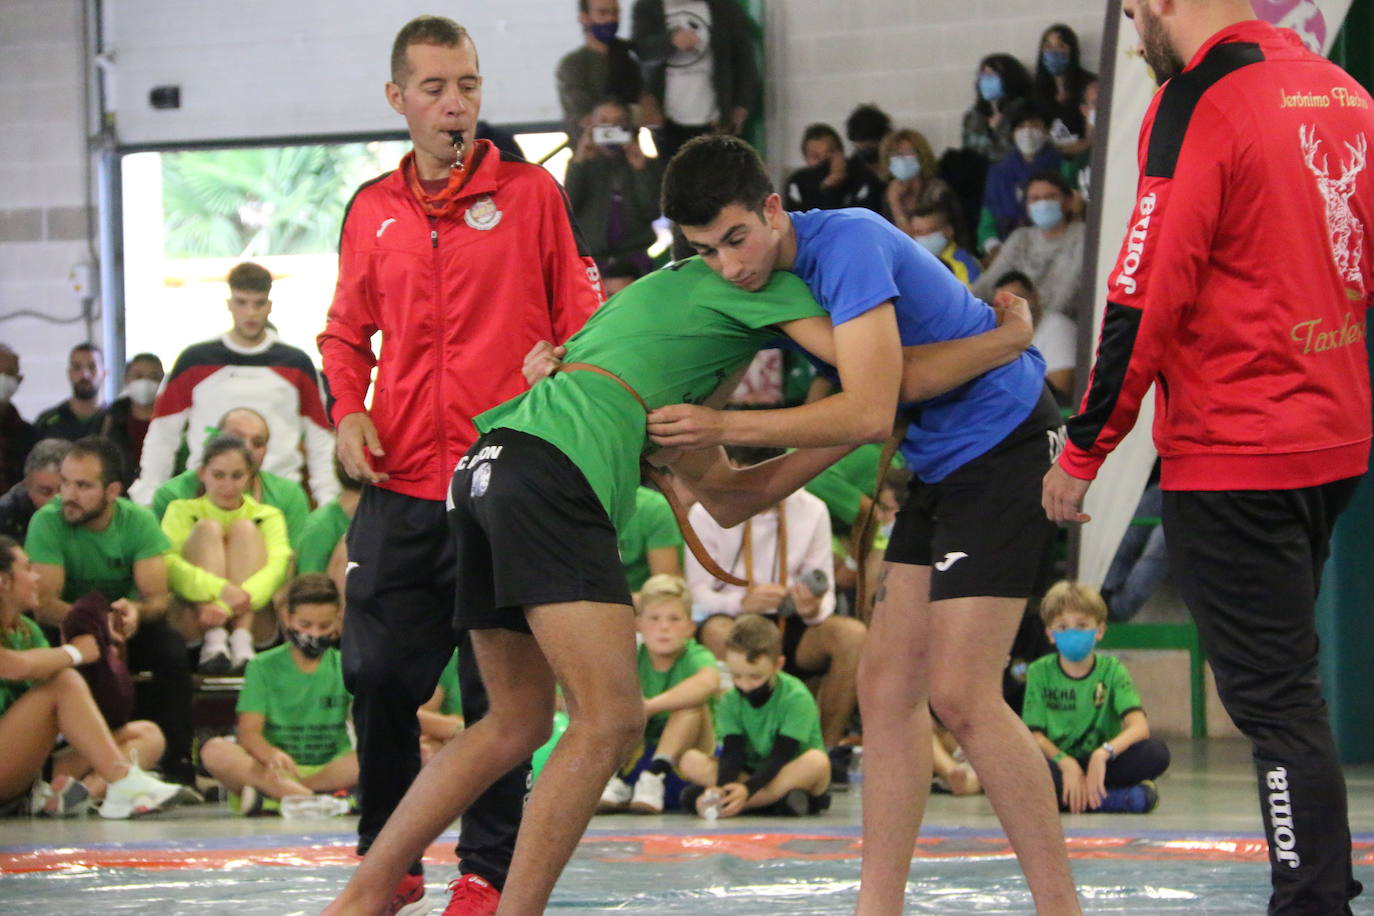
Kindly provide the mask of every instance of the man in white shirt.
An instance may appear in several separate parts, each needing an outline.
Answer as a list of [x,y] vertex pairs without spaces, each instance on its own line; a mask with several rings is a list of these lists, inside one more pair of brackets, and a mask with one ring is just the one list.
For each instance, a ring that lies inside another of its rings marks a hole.
[[188,448],[187,467],[198,467],[207,429],[233,408],[250,407],[265,419],[270,430],[269,447],[260,469],[301,484],[303,467],[308,467],[310,491],[317,505],[337,498],[339,487],[333,468],[334,437],[325,414],[320,377],[310,357],[302,350],[280,342],[270,324],[272,275],[262,266],[245,261],[232,269],[227,277],[231,296],[227,303],[234,325],[222,337],[193,345],[179,355],[158,396],[143,447],[139,479],[129,488],[130,499],[149,506],[157,488],[171,478],[183,434]]
[[721,528],[699,504],[690,509],[689,518],[707,551],[724,569],[752,583],[748,588],[721,583],[706,572],[689,552],[685,558],[686,576],[693,592],[694,616],[701,621],[697,639],[719,658],[724,658],[724,642],[735,617],[746,612],[778,617],[784,632],[785,671],[804,680],[820,678],[817,696],[826,747],[838,746],[857,704],[856,673],[867,628],[853,617],[835,616],[834,570],[830,517],[823,501],[800,489],[773,508],[732,529]]

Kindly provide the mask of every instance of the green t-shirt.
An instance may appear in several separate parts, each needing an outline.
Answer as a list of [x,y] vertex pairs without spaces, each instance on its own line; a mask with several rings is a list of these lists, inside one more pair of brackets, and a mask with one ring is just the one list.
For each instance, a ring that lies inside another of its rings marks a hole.
[[[299,484],[265,471],[261,471],[262,493],[261,503],[278,508],[285,517],[288,539],[293,549],[297,549],[309,512],[309,504],[304,489]],[[165,513],[167,507],[173,500],[196,498],[200,489],[200,482],[195,469],[189,469],[170,479],[154,492],[151,508],[159,522]]]
[[134,563],[164,554],[172,547],[150,510],[119,497],[110,525],[104,531],[94,532],[82,526],[70,526],[61,515],[61,501],[55,498],[33,515],[25,542],[25,551],[32,562],[64,567],[65,579],[61,600],[71,602],[92,591],[100,592],[108,601],[139,597],[134,578]]
[[670,547],[676,548],[680,564],[683,539],[675,517],[665,497],[653,489],[641,486],[636,489],[633,514],[618,531],[619,552],[631,591],[638,591],[649,577],[650,573],[647,554],[651,550]]
[[[643,695],[646,699],[660,695],[705,668],[716,666],[715,656],[694,639],[689,638],[682,652],[668,670],[660,671],[654,668],[650,654],[646,646],[640,645],[637,655],[639,679]],[[648,718],[645,730],[645,740],[647,744],[657,744],[671,713],[665,711]]]
[[779,670],[777,683],[767,703],[758,708],[753,707],[736,688],[728,691],[718,702],[716,728],[719,740],[729,735],[742,734],[746,739],[745,769],[752,772],[768,757],[779,735],[798,740],[797,756],[809,749],[824,750],[818,706],[809,689],[795,677]]
[[[805,489],[825,502],[833,521],[851,527],[856,521],[860,508],[862,496],[873,497],[878,464],[884,447],[880,444],[871,443],[859,447],[834,464],[824,470],[805,485]],[[898,452],[892,459],[892,468],[905,467],[903,457]]]
[[[780,336],[772,326],[795,319],[825,316],[800,278],[788,272],[775,272],[760,292],[744,292],[713,273],[698,257],[672,264],[635,282],[603,305],[567,343],[566,362],[586,362],[611,372],[634,389],[651,409],[678,403],[702,403],[729,375],[748,364],[759,348]],[[615,381],[592,372],[564,372],[539,382],[529,391],[475,418],[479,432],[506,427],[545,439],[579,467],[618,529],[631,518],[640,477],[639,458],[646,444],[644,409]]]
[[459,655],[458,650],[455,650],[448,664],[443,670],[438,685],[444,692],[439,711],[442,715],[451,715],[462,716],[462,702],[459,671],[458,673]]
[[[25,651],[38,648],[49,648],[50,645],[37,623],[25,616],[18,617],[17,628],[0,633],[0,644],[5,648],[16,651]],[[0,716],[29,689],[37,681],[8,681],[0,680]]]
[[1058,653],[1052,653],[1033,662],[1027,670],[1026,691],[1022,716],[1028,728],[1042,733],[1065,753],[1076,758],[1085,757],[1101,744],[1120,733],[1124,716],[1130,711],[1142,708],[1141,699],[1124,665],[1116,657],[1097,654],[1093,668],[1085,677],[1076,679],[1066,675],[1060,666]]
[[297,573],[326,572],[330,558],[339,541],[346,534],[351,520],[336,499],[319,507],[310,513],[305,522],[297,543]]
[[248,664],[236,709],[237,713],[256,713],[265,716],[264,737],[271,745],[287,752],[297,764],[314,766],[327,763],[352,748],[346,729],[351,699],[343,684],[340,652],[332,647],[324,652],[315,671],[309,674],[300,669],[292,656],[290,644],[286,644],[261,653]]

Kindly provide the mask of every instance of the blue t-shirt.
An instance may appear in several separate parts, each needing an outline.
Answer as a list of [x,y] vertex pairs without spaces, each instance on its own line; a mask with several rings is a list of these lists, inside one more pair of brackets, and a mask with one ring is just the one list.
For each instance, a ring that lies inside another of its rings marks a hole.
[[[890,300],[894,301],[901,342],[905,346],[967,338],[995,328],[994,310],[971,294],[940,260],[872,211],[854,208],[789,214],[796,232],[798,251],[791,271],[801,277],[837,326]],[[1040,397],[1044,383],[1045,361],[1033,347],[1015,360],[935,398],[903,408],[911,421],[901,451],[910,469],[924,482],[935,483],[1000,442],[1028,416]]]

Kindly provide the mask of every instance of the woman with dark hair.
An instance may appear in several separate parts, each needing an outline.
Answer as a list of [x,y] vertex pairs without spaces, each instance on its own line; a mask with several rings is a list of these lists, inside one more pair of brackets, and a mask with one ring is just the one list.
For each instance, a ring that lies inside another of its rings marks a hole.
[[979,63],[975,83],[976,100],[965,113],[962,125],[962,146],[977,153],[989,161],[997,161],[1005,156],[1012,146],[1010,119],[1011,110],[1032,94],[1032,81],[1029,73],[1019,60],[1007,53],[990,54]]
[[979,278],[971,287],[974,296],[991,302],[1001,279],[1008,273],[1015,271],[1025,274],[1038,292],[1045,310],[1059,313],[1076,321],[1086,295],[1082,268],[1084,253],[1085,227],[1081,221],[1074,219],[1071,207],[1072,189],[1058,170],[1048,169],[1034,174],[1026,185],[1024,215],[1028,223],[1012,231]]
[[1085,116],[1082,110],[1085,88],[1096,79],[1096,75],[1081,65],[1079,40],[1073,29],[1061,22],[1048,27],[1041,36],[1037,58],[1034,87],[1037,98],[1049,117],[1051,137],[1063,155],[1074,155],[1083,151],[1089,143]]
[[[74,669],[97,661],[100,648],[92,635],[75,637],[72,642],[52,649],[37,624],[23,613],[36,606],[38,574],[16,541],[0,535],[0,748],[0,802],[13,800],[30,791],[30,810],[59,814],[83,811],[86,796],[103,796],[100,815],[118,820],[156,811],[183,795],[179,786],[159,781],[139,768],[112,735],[85,681]],[[73,749],[72,759],[90,773],[85,785],[70,778],[56,795],[38,780],[46,760],[52,753],[60,733]]]

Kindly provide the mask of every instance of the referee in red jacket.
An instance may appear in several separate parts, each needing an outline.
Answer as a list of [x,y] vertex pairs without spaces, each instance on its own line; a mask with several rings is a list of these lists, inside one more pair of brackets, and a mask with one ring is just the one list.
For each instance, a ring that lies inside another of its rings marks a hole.
[[1043,482],[1045,511],[1057,522],[1085,522],[1082,500],[1102,461],[1134,424],[1145,390],[1156,385],[1155,441],[1162,460],[1163,518],[1173,573],[1198,626],[1224,705],[1252,744],[1272,872],[1271,914],[1346,914],[1362,886],[1353,878],[1345,785],[1318,680],[1315,597],[1332,529],[1369,463],[1371,404],[1365,332],[1371,294],[1374,175],[1368,161],[1374,118],[1370,95],[1339,68],[1304,49],[1294,34],[1254,19],[1249,0],[1124,0],[1161,87],[1148,112],[1139,138],[1140,179],[1136,207],[1110,285],[1098,357],[1080,413],[1068,423],[1068,445]]
[[[447,493],[454,467],[476,439],[472,417],[523,392],[522,357],[540,340],[565,341],[600,304],[599,275],[577,239],[561,189],[543,169],[504,155],[487,141],[473,139],[482,95],[476,47],[463,27],[443,17],[422,16],[403,26],[394,43],[387,99],[406,120],[413,147],[397,168],[358,189],[346,213],[341,236],[338,284],[324,331],[319,336],[341,461],[349,475],[367,482],[349,530],[343,665],[346,686],[353,695],[360,770],[359,854],[366,852],[420,769],[418,707],[429,699],[454,648],[455,560],[446,517]],[[458,851],[462,873],[447,913],[490,914],[509,867],[527,782],[528,767],[500,779],[464,814]],[[463,714],[470,723],[486,712],[487,700],[467,638],[459,646]],[[423,879],[418,861],[398,890],[390,913],[423,912]],[[373,355],[372,338],[381,331],[381,356]],[[461,133],[461,155],[452,139]]]

